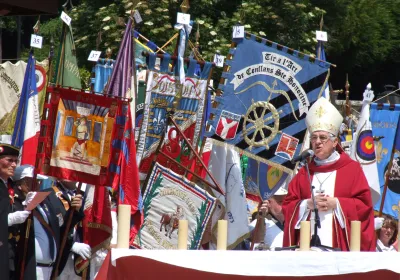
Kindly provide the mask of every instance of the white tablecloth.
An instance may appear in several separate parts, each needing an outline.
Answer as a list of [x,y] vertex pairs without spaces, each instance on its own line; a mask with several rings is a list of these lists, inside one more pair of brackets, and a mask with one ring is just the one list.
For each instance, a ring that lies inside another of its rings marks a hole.
[[154,250],[143,250],[113,249],[111,253],[111,262],[114,267],[117,259],[128,256],[145,258],[171,265],[201,271],[223,274],[250,276],[309,276],[340,275],[354,273],[362,273],[380,270],[388,270],[399,274],[400,280],[400,253],[396,252],[379,253],[371,252],[303,252],[283,251],[279,252],[267,251],[211,251],[199,250],[195,251],[169,250],[158,251]]

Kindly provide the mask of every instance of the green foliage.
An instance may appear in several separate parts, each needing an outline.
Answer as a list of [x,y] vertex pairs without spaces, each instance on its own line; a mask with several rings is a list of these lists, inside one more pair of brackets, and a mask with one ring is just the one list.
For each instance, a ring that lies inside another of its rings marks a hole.
[[197,249],[203,230],[202,224],[205,218],[206,214],[207,204],[208,200],[205,200],[201,205],[199,209],[198,207],[199,216],[196,216],[196,227],[193,233],[192,238],[190,244],[190,249]]

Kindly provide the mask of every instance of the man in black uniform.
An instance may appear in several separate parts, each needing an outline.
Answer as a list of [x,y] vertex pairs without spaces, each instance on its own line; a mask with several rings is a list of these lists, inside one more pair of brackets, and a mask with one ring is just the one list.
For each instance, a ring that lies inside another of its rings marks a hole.
[[10,177],[12,177],[18,162],[19,149],[13,146],[6,144],[0,144],[0,273],[4,276],[9,274],[11,279],[12,279],[16,269],[14,261],[14,256],[10,253],[13,241],[11,237],[9,245],[9,232],[11,229],[11,235],[13,229],[9,227],[24,223],[30,212],[21,210],[13,212],[15,194]]

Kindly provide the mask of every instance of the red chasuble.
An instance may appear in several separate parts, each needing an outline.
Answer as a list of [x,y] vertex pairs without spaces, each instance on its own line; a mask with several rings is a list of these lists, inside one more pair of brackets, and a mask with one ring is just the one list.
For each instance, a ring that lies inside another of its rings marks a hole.
[[[376,241],[374,229],[374,215],[371,195],[368,183],[362,170],[360,164],[352,160],[346,153],[340,153],[340,159],[332,164],[318,166],[312,161],[309,166],[312,181],[314,173],[320,173],[336,171],[336,176],[334,196],[339,200],[345,224],[345,228],[342,229],[334,213],[333,216],[332,227],[332,243],[334,248],[339,248],[343,251],[349,251],[350,245],[350,241],[351,221],[356,220],[361,221],[361,251],[375,251],[376,247]],[[283,203],[283,212],[285,216],[284,239],[283,246],[291,246],[299,244],[300,236],[300,231],[294,228],[299,218],[299,207],[302,200],[311,198],[311,194],[306,169],[303,167],[289,184],[288,194]]]

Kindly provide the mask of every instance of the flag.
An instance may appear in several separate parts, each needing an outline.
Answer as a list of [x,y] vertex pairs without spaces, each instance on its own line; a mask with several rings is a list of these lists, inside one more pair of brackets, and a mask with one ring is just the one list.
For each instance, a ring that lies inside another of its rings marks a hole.
[[329,64],[324,62],[312,63],[307,55],[299,56],[297,51],[289,52],[287,47],[278,47],[277,43],[266,44],[267,40],[256,40],[256,35],[250,35],[250,38],[245,38],[238,41],[236,48],[232,49],[233,58],[227,61],[229,69],[221,75],[225,78],[225,83],[219,84],[219,89],[225,92],[214,100],[218,104],[212,108],[213,119],[209,121],[210,125],[210,130],[206,132],[206,136],[213,139],[213,142],[220,145],[224,143],[230,144],[233,149],[258,161],[280,169],[288,173],[293,173],[295,166],[288,157],[284,158],[275,154],[283,133],[297,139],[298,144],[293,156],[299,155],[306,132],[305,118],[309,108],[323,93],[326,87],[329,75]]
[[[87,185],[85,191],[84,214],[84,218],[82,222],[82,227],[78,232],[82,231],[81,242],[90,245],[93,258],[99,258],[100,253],[96,253],[102,249],[106,249],[109,245],[112,235],[111,204],[107,188],[102,186]],[[91,268],[90,273],[93,274],[98,269],[93,269],[92,262],[94,265],[97,261],[83,260],[79,255],[75,260],[74,264],[76,273],[80,274],[91,262]]]
[[[400,139],[395,137],[398,130],[398,125],[400,117],[400,105],[396,104],[396,105],[372,103],[370,107],[370,119],[372,127],[372,133],[375,138],[375,151],[376,155],[380,189],[381,194],[383,194],[386,176],[393,149],[397,146],[395,141]],[[400,173],[396,177],[393,166],[390,171],[389,182],[384,204],[383,213],[397,216],[389,201],[392,193],[400,193],[398,189],[400,177]],[[375,204],[374,209],[379,211],[382,201],[382,196],[379,201]],[[399,153],[395,151],[393,161],[397,161]]]
[[386,194],[384,198],[384,203],[382,212],[386,214],[390,215],[399,220],[400,214],[400,170],[400,125],[397,128],[393,149],[395,149],[393,155],[392,165],[389,171],[388,170],[389,163],[385,169],[385,175],[387,171],[389,174],[387,185],[387,189]]
[[129,98],[134,97],[131,93],[133,88],[132,77],[133,62],[132,45],[132,20],[133,19],[129,18],[121,44],[119,50],[116,61],[114,65],[113,71],[107,87],[106,94],[109,95]]
[[27,68],[25,74],[23,87],[18,108],[12,139],[12,145],[18,147],[22,147],[22,151],[20,153],[21,161],[21,165],[35,165],[37,148],[40,129],[40,117],[38,99],[38,93],[36,84],[35,65],[35,60],[32,53],[30,53]]
[[110,166],[110,171],[114,173],[112,185],[113,189],[118,192],[119,196],[118,203],[131,205],[131,213],[132,217],[131,222],[130,245],[132,243],[143,222],[143,218],[141,210],[142,200],[140,188],[139,175],[136,159],[136,155],[135,134],[132,125],[131,113],[129,104],[119,106],[117,113],[116,122],[114,129],[111,154],[114,155],[112,160],[114,160]]
[[63,23],[63,28],[61,37],[61,41],[59,49],[58,60],[57,60],[55,76],[54,77],[56,85],[60,85],[65,87],[69,87],[77,89],[81,89],[81,82],[78,65],[77,63],[76,52],[71,26]]
[[[213,147],[209,164],[209,169],[220,186],[225,193],[225,196],[212,189],[213,194],[218,198],[221,204],[221,207],[216,207],[212,219],[212,232],[216,234],[217,222],[221,219],[226,219],[228,222],[228,238],[227,243],[228,249],[232,249],[237,246],[240,242],[247,238],[249,233],[247,211],[247,201],[243,183],[239,153],[230,148],[226,145],[222,146],[213,145]],[[211,182],[211,180],[208,176],[207,181]]]
[[360,117],[351,149],[351,153],[350,155],[352,159],[360,163],[369,184],[371,192],[373,205],[379,200],[380,196],[380,189],[378,171],[377,163],[376,158],[374,141],[372,132],[372,128],[371,123],[369,119],[370,115],[370,107],[368,102],[364,100],[361,112]]

